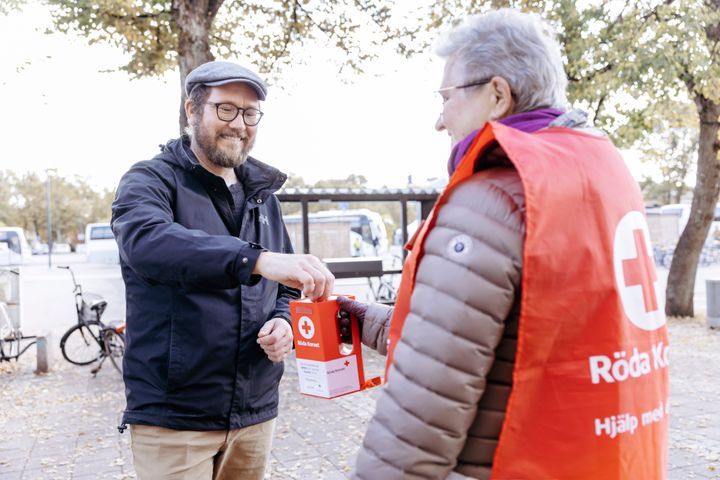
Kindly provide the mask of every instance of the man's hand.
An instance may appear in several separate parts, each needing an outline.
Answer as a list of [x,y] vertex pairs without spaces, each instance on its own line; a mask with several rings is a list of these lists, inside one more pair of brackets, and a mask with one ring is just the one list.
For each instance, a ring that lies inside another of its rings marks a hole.
[[270,280],[276,281],[285,285],[302,290],[303,294],[312,300],[325,300],[331,294],[334,284],[334,276],[318,258],[312,255],[296,254],[286,254],[271,252],[262,252],[259,256],[252,274],[258,274]]
[[258,338],[257,342],[265,352],[270,360],[274,362],[280,362],[292,352],[293,338],[292,328],[289,323],[284,318],[273,318],[265,323],[258,333]]

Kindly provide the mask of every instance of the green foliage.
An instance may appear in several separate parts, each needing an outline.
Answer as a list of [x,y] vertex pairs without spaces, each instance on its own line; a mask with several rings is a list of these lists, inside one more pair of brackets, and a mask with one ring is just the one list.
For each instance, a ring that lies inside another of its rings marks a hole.
[[2,0],[0,3],[0,15],[6,15],[12,11],[21,9],[22,5],[25,4],[25,0]]
[[362,175],[351,174],[344,179],[327,179],[321,180],[315,183],[314,188],[364,188],[367,183],[366,177]]
[[[122,68],[136,77],[159,75],[177,67],[182,33],[192,36],[192,43],[207,43],[213,55],[224,58],[237,58],[250,59],[262,72],[272,72],[290,61],[295,47],[302,48],[304,42],[313,39],[334,47],[344,54],[344,62],[359,72],[362,62],[374,56],[367,47],[367,42],[379,45],[397,40],[400,36],[390,25],[391,2],[381,2],[353,0],[326,1],[318,0],[266,0],[187,2],[191,15],[180,16],[178,1],[122,0],[47,0],[52,7],[55,26],[61,32],[75,31],[87,37],[90,43],[107,42],[118,46],[130,55],[130,62]],[[211,27],[205,35],[197,28],[210,19]]]
[[54,24],[58,31],[65,33],[75,31],[87,37],[90,43],[105,42],[118,46],[131,55],[131,61],[122,68],[135,77],[144,76],[159,75],[176,66],[177,32],[172,20],[172,1],[159,2],[151,1],[123,0],[49,0],[48,4],[53,7]]
[[690,105],[696,92],[720,100],[720,65],[717,61],[719,45],[708,41],[705,28],[718,22],[720,13],[701,0],[666,1],[642,0],[635,2],[577,2],[573,0],[520,0],[496,1],[438,0],[418,13],[418,21],[422,21],[428,30],[446,30],[470,14],[484,12],[491,8],[510,7],[538,13],[554,27],[563,51],[566,72],[569,80],[568,95],[571,106],[582,108],[590,113],[597,127],[606,130],[620,147],[630,147],[643,139],[646,133],[660,128],[665,118],[673,113],[679,100]]
[[642,161],[652,167],[656,175],[646,175],[640,183],[645,200],[659,204],[680,203],[686,193],[691,192],[687,181],[697,159],[698,149],[698,133],[697,128],[687,128],[674,126],[669,122],[665,122],[662,129],[657,132],[646,134],[641,144]]
[[[77,235],[84,232],[85,224],[110,220],[110,206],[114,197],[114,192],[107,190],[97,191],[80,178],[69,179],[61,177],[53,176],[50,183],[52,220],[54,241],[77,244]],[[9,171],[0,171],[0,225],[21,227],[29,234],[29,238],[39,238],[46,242],[47,236],[47,202],[46,197],[48,185],[46,179],[35,173],[27,173],[21,176]]]

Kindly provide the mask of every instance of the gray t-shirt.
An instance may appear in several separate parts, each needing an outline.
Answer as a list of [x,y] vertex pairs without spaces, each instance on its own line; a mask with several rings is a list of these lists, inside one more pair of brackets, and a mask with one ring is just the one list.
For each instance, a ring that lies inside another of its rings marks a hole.
[[242,221],[245,199],[245,195],[244,188],[242,183],[238,181],[228,187],[230,192],[232,195],[234,203],[234,214],[236,223],[239,231],[242,225]]

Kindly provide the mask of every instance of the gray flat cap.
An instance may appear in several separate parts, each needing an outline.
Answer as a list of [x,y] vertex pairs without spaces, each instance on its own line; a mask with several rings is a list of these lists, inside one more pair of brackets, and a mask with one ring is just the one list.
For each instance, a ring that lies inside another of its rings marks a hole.
[[259,100],[264,101],[266,97],[267,87],[264,81],[254,72],[244,67],[234,63],[225,61],[213,61],[201,65],[190,72],[187,76],[185,82],[185,87],[186,95],[189,96],[194,87],[200,84],[208,86],[218,86],[233,83],[244,83],[252,87],[257,94]]

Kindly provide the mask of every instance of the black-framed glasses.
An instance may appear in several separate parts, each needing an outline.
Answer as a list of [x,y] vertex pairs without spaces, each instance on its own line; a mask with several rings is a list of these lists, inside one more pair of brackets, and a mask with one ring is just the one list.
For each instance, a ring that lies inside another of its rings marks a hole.
[[247,126],[256,126],[260,121],[264,113],[258,109],[253,107],[243,108],[238,107],[230,103],[219,103],[207,102],[207,104],[215,106],[218,119],[227,123],[234,121],[241,112],[244,124]]

